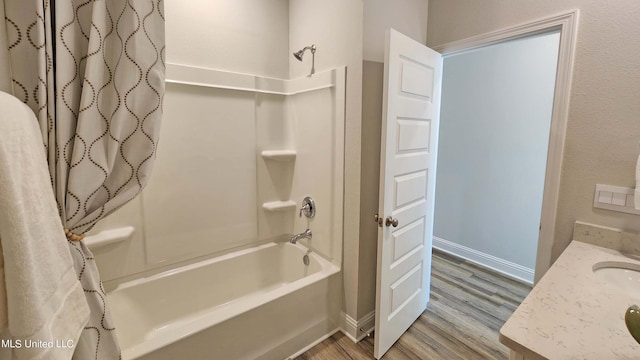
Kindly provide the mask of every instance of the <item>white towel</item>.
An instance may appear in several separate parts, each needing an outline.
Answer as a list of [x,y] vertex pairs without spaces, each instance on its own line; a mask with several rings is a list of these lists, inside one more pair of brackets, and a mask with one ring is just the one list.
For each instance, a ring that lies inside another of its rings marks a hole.
[[[12,359],[71,359],[74,350],[57,345],[76,343],[89,316],[89,309],[81,286],[78,280],[60,220],[51,184],[40,130],[34,114],[27,106],[11,95],[0,91],[0,240],[3,254],[5,286],[0,286],[0,296],[6,296],[6,307],[0,310],[7,321],[9,333],[13,341]],[[27,348],[27,343],[43,346]]]
[[639,155],[636,166],[636,184],[634,194],[634,203],[635,209],[640,210],[640,155]]

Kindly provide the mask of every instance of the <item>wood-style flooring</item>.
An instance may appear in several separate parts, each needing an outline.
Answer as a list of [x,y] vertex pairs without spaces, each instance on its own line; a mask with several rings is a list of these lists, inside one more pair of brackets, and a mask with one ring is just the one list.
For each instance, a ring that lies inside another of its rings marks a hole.
[[[382,358],[386,360],[395,359],[401,360],[408,359],[422,360],[429,359],[463,360],[476,359],[509,359],[508,349],[498,341],[499,329],[531,290],[530,286],[513,280],[474,264],[434,249],[433,258],[430,301],[425,311],[419,318]],[[331,360],[352,359],[356,360],[373,359],[373,337],[368,337],[356,344],[339,331],[331,337],[299,356],[296,360]]]

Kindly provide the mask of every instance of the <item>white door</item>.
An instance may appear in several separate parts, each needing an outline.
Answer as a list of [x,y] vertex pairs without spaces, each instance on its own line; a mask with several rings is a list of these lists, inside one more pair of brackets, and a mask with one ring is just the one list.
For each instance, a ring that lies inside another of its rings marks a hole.
[[429,298],[436,159],[442,67],[441,55],[391,28],[387,33],[386,41],[382,131],[378,246],[377,283],[374,356],[379,359],[422,313],[425,309]]

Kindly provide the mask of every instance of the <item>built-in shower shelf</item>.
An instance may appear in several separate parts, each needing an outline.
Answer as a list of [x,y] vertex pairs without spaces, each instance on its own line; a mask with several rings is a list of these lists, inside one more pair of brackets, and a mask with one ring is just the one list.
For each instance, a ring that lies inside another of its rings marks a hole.
[[97,248],[112,244],[120,243],[131,238],[135,230],[135,228],[131,226],[122,227],[103,231],[94,235],[87,236],[84,240],[86,246],[90,248],[90,250],[94,250]]
[[273,212],[278,211],[282,211],[290,209],[294,209],[296,208],[296,204],[294,201],[291,200],[287,201],[278,201],[262,203],[264,204],[262,206],[264,210]]
[[265,159],[269,159],[277,161],[282,161],[284,162],[289,161],[293,161],[296,157],[297,154],[295,150],[266,150],[261,152],[261,156]]

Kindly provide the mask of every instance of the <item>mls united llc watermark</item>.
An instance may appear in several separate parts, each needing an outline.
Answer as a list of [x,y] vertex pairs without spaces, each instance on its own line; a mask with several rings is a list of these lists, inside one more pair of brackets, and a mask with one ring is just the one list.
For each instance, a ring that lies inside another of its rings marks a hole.
[[27,349],[36,348],[48,349],[57,348],[74,348],[74,340],[48,340],[50,341],[27,339],[0,339],[0,348],[4,348],[19,349],[23,348]]

